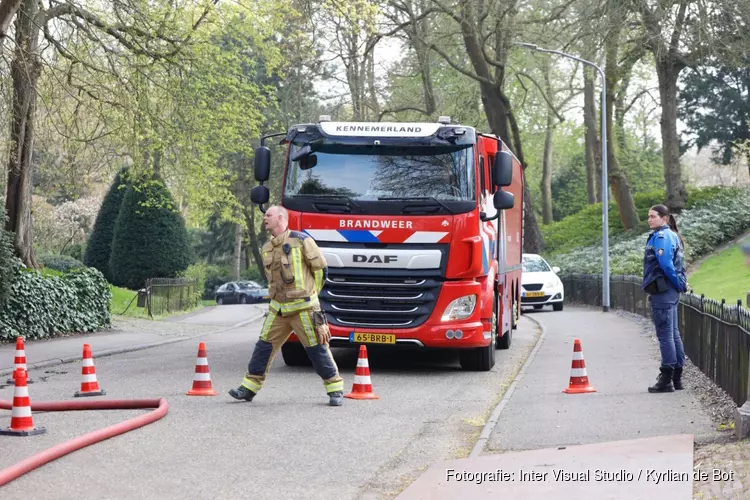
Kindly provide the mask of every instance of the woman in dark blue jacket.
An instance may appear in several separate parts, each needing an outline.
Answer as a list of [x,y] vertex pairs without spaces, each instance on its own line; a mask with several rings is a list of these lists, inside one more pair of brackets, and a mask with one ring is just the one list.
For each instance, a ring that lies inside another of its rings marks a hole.
[[687,287],[682,238],[678,231],[675,218],[664,205],[656,205],[649,210],[648,221],[652,230],[646,243],[642,289],[649,294],[652,316],[661,350],[661,362],[660,373],[654,386],[649,387],[649,392],[670,392],[683,388],[681,379],[685,356],[684,349],[677,322],[680,294],[687,291]]

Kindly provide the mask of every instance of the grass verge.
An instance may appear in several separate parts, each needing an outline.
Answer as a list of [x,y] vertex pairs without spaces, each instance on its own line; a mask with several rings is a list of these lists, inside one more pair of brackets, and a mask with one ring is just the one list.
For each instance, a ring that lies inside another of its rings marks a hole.
[[738,245],[734,245],[722,251],[705,259],[689,278],[689,283],[697,294],[703,294],[707,297],[717,300],[725,299],[728,304],[735,304],[739,298],[745,306],[748,292],[750,292],[750,269],[745,262],[745,256]]
[[[132,290],[118,287],[110,284],[110,289],[112,293],[112,299],[110,303],[110,310],[113,315],[129,317],[143,318],[150,319],[148,313],[148,309],[144,307],[137,307],[137,292]],[[170,314],[154,315],[154,319],[158,319],[180,314],[185,314],[204,307],[216,305],[214,300],[202,300],[196,308],[181,311],[177,311]]]

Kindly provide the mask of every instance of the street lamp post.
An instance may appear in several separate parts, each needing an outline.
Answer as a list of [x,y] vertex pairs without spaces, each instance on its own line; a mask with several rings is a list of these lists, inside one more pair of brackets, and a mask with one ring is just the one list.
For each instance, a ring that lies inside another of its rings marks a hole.
[[610,287],[608,221],[608,182],[607,159],[606,106],[606,87],[605,74],[601,67],[594,63],[561,51],[541,48],[534,44],[528,43],[517,42],[512,44],[528,48],[540,52],[554,53],[580,62],[596,69],[601,77],[602,83],[601,102],[602,168],[601,190],[602,196],[602,221],[603,225],[602,234],[602,264],[603,270],[602,297],[602,308],[604,312],[608,312],[610,307]]

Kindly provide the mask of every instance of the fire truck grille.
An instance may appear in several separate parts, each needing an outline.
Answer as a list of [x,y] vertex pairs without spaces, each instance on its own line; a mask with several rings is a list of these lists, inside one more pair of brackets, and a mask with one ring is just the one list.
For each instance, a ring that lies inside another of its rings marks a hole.
[[340,277],[330,275],[320,296],[321,306],[325,312],[330,323],[342,327],[372,328],[385,329],[413,328],[425,322],[431,314],[440,291],[441,281],[426,277],[400,278],[393,277],[355,276]]

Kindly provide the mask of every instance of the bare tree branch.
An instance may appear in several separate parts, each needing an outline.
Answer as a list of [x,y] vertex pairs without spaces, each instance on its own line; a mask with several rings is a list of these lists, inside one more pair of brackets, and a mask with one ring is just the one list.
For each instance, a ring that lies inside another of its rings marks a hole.
[[406,107],[401,107],[391,110],[385,110],[381,112],[377,120],[379,123],[386,114],[394,114],[405,111],[413,111],[421,113],[427,116],[432,115],[426,111],[416,107],[404,106]]
[[557,117],[560,122],[564,121],[564,117],[559,114],[556,108],[547,95],[541,87],[536,80],[526,73],[524,72],[517,72],[517,76],[522,76],[526,78],[532,82],[537,88],[541,94],[543,98],[553,112]]

